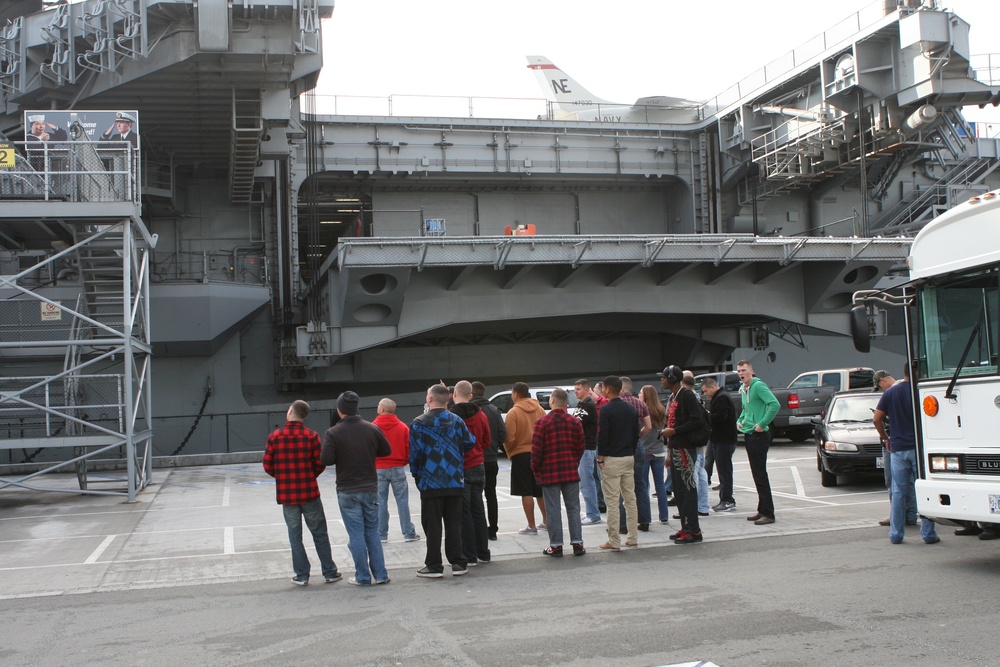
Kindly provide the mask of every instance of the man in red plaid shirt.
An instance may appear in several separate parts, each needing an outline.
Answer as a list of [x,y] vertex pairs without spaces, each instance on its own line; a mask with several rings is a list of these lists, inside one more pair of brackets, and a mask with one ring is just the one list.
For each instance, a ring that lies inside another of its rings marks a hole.
[[581,421],[567,412],[568,395],[565,390],[556,387],[550,395],[550,412],[536,422],[532,439],[531,468],[536,480],[542,487],[544,503],[548,511],[548,530],[550,547],[542,552],[546,555],[558,557],[563,556],[563,534],[560,495],[565,501],[574,556],[584,555],[580,510],[579,467],[585,446],[584,434]]
[[302,541],[302,519],[311,532],[326,583],[334,583],[342,578],[332,557],[331,546],[317,478],[326,469],[320,460],[321,442],[318,434],[304,426],[303,422],[311,407],[305,401],[295,400],[286,413],[287,423],[269,436],[263,457],[263,467],[266,473],[275,478],[277,503],[282,505],[291,548],[294,576],[291,583],[302,586],[309,584],[310,564]]

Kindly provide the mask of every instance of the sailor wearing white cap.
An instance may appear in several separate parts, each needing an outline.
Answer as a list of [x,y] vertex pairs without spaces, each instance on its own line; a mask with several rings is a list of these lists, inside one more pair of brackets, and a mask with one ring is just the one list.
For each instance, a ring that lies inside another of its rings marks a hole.
[[26,117],[28,125],[28,130],[25,136],[26,141],[68,141],[67,132],[52,123],[45,120],[45,115],[40,113],[32,113]]
[[135,148],[138,144],[138,136],[134,127],[136,120],[132,114],[125,112],[118,112],[113,122],[100,138],[104,141],[127,141]]

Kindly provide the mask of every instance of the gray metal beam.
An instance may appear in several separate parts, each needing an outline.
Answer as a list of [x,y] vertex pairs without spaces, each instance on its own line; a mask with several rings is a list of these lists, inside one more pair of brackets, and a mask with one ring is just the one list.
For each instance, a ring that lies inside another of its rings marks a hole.
[[465,267],[458,272],[448,287],[448,291],[455,291],[459,289],[473,273],[477,267],[472,265]]
[[[581,236],[440,237],[427,241],[418,237],[394,238],[358,238],[342,239],[338,251],[338,269],[361,267],[387,267],[492,266],[499,271],[509,265],[637,264],[647,265],[696,262],[713,264],[776,263],[784,265],[803,262],[900,262],[906,259],[912,238],[764,238],[742,235],[703,234],[699,235],[657,236],[635,235]],[[579,253],[581,239],[587,239],[590,248],[581,260]],[[654,243],[655,254],[651,254],[650,243]]]
[[555,285],[556,288],[565,288],[587,271],[593,264],[583,264],[567,270],[562,268],[561,273],[562,277]]

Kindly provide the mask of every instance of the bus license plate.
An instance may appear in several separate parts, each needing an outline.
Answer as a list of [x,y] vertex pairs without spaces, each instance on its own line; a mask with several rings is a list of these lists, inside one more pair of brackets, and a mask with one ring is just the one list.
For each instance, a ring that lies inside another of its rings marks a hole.
[[875,464],[877,469],[884,469],[884,457],[879,456],[881,457],[876,457],[875,462]]
[[992,514],[1000,514],[1000,494],[989,494],[988,499],[989,500],[990,512]]

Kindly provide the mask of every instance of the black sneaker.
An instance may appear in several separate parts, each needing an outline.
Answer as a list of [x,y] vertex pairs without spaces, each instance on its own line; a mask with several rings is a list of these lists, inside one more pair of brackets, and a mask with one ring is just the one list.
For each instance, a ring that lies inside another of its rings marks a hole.
[[586,550],[582,544],[573,544],[573,556],[581,556],[586,554]]
[[293,577],[291,580],[292,583],[298,586],[307,586],[309,582],[308,583],[308,578]]
[[639,531],[648,532],[649,530],[649,523],[639,523],[637,527]]
[[429,567],[425,567],[417,571],[417,576],[425,578],[443,578],[443,572],[430,569]]
[[334,583],[342,580],[342,574],[339,572],[333,575],[324,578],[325,583]]
[[686,544],[699,543],[703,541],[702,533],[700,532],[690,532],[683,535],[674,541],[679,544]]
[[463,566],[456,565],[452,565],[452,576],[461,576],[466,575],[468,571],[467,567]]
[[554,557],[562,557],[563,553],[563,546],[550,547],[544,550],[542,554]]

